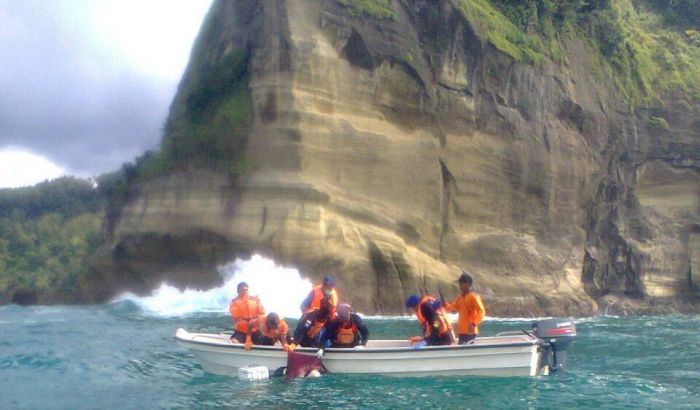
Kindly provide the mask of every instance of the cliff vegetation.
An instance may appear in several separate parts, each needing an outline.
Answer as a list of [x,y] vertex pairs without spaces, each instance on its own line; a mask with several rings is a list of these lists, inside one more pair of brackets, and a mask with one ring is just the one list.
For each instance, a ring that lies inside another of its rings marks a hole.
[[208,169],[225,174],[234,182],[237,177],[244,174],[252,165],[242,154],[252,117],[252,103],[248,83],[248,64],[249,54],[245,52],[232,52],[214,64],[203,67],[198,71],[198,78],[185,105],[186,112],[172,113],[164,127],[161,147],[155,151],[148,151],[133,162],[124,164],[120,171],[101,177],[100,183],[109,198],[107,209],[108,221],[116,218],[122,205],[129,199],[129,187],[161,176],[193,169]]
[[20,295],[24,294],[32,302],[34,292],[45,290],[51,291],[72,289],[86,270],[86,258],[93,254],[100,244],[100,231],[103,215],[101,210],[104,200],[101,194],[89,181],[68,177],[38,184],[33,187],[0,190],[0,300],[25,302]]
[[629,104],[636,106],[659,105],[669,93],[681,93],[681,98],[700,101],[700,34],[697,30],[700,26],[700,2],[695,0],[621,0],[617,1],[595,0],[566,0],[562,1],[540,0],[459,0],[459,9],[471,23],[482,28],[486,40],[496,48],[516,61],[540,64],[545,56],[561,63],[566,63],[566,55],[561,48],[561,39],[576,36],[585,40],[589,46],[591,61],[597,62],[599,78],[611,74]]

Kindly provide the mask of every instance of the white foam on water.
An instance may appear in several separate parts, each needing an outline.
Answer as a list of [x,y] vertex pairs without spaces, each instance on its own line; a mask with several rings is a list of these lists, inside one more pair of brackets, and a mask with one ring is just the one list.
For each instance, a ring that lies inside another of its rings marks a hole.
[[[312,284],[307,278],[303,278],[297,269],[279,266],[272,260],[256,254],[248,260],[237,259],[233,262],[217,267],[224,282],[222,286],[207,290],[186,289],[182,290],[163,282],[150,296],[140,297],[130,293],[125,293],[116,298],[113,302],[130,301],[140,307],[144,311],[161,316],[180,316],[195,313],[217,313],[228,314],[228,304],[237,294],[237,286],[242,280],[248,284],[250,294],[259,296],[266,312],[277,312],[281,317],[296,318],[302,315],[299,306],[312,288]],[[502,322],[532,322],[552,318],[550,317],[492,317],[486,316],[483,321]],[[415,315],[402,315],[392,316],[368,315],[358,312],[363,318],[383,320],[415,320]],[[596,321],[598,317],[577,318],[574,323],[584,323],[588,321]],[[448,314],[450,320],[456,321],[458,314]]]
[[128,292],[116,298],[115,302],[130,301],[145,311],[162,316],[178,316],[195,313],[217,312],[228,313],[228,304],[237,294],[237,286],[242,280],[248,284],[250,295],[257,295],[268,313],[275,312],[284,317],[298,317],[301,313],[299,306],[312,288],[311,281],[302,277],[297,269],[278,266],[275,262],[259,255],[254,255],[248,260],[237,259],[232,262],[217,268],[224,281],[222,286],[207,290],[186,289],[182,290],[163,282],[150,296],[140,297]]

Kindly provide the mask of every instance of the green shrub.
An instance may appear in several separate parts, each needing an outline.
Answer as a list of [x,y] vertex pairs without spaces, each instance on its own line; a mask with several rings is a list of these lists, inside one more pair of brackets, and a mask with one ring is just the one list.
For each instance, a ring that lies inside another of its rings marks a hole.
[[539,64],[547,56],[557,63],[567,61],[560,42],[564,38],[578,36],[590,45],[592,69],[597,77],[611,76],[627,102],[632,106],[657,104],[669,92],[682,92],[690,101],[700,94],[700,37],[696,29],[700,27],[700,0],[626,0],[606,1],[571,0],[458,0],[457,8],[471,24],[480,27],[485,39],[497,49],[518,62]]
[[544,62],[543,46],[540,38],[535,35],[525,33],[521,30],[487,0],[459,0],[457,7],[460,12],[470,24],[481,28],[485,39],[497,49],[517,62],[524,62],[538,64]]
[[102,194],[93,186],[93,181],[67,176],[43,182],[31,187],[0,189],[0,217],[8,217],[16,209],[21,209],[28,218],[36,218],[49,213],[57,213],[65,218],[69,218],[87,212],[97,212],[103,202]]
[[203,121],[205,112],[212,110],[212,107],[222,103],[229,95],[234,94],[249,82],[247,80],[248,66],[250,53],[247,51],[230,52],[215,65],[204,70],[201,79],[194,88],[187,100],[187,110],[191,120],[196,123]]
[[662,117],[656,117],[652,116],[649,120],[649,125],[653,128],[663,130],[667,130],[669,129],[669,125],[667,121]]
[[339,2],[347,8],[350,15],[356,18],[367,16],[378,19],[395,19],[396,15],[390,7],[390,0],[339,0]]
[[81,275],[85,274],[85,258],[95,252],[100,242],[103,198],[98,190],[93,187],[91,182],[70,177],[39,184],[32,187],[0,190],[0,202],[3,206],[0,215],[0,296],[8,290],[13,288],[42,289],[71,287]]

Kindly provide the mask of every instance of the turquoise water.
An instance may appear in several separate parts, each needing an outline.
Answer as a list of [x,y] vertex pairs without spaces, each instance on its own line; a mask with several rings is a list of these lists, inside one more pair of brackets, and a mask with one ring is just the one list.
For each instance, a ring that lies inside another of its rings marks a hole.
[[[174,343],[174,332],[179,327],[202,332],[217,332],[229,329],[229,318],[221,313],[204,313],[168,318],[149,315],[130,302],[80,307],[0,307],[0,409],[165,408],[229,408],[241,406],[291,408],[558,408],[700,408],[700,317],[679,315],[662,317],[590,318],[577,321],[579,336],[569,352],[568,371],[554,376],[497,378],[479,377],[393,378],[389,377],[328,375],[315,379],[300,379],[289,382],[277,378],[266,381],[250,382],[205,373],[191,355]],[[395,319],[367,319],[374,337],[407,337],[416,333],[418,327],[411,320]],[[482,335],[492,335],[499,331],[529,328],[529,320],[489,320],[482,326]]]

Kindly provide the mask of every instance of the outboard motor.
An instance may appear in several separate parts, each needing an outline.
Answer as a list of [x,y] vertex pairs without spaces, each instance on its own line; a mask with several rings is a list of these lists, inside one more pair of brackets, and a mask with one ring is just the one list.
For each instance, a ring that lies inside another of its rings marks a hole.
[[553,319],[547,319],[533,323],[533,334],[541,340],[548,350],[546,355],[550,372],[555,372],[560,369],[564,368],[566,361],[566,350],[576,337],[576,327],[572,318],[557,318]]

